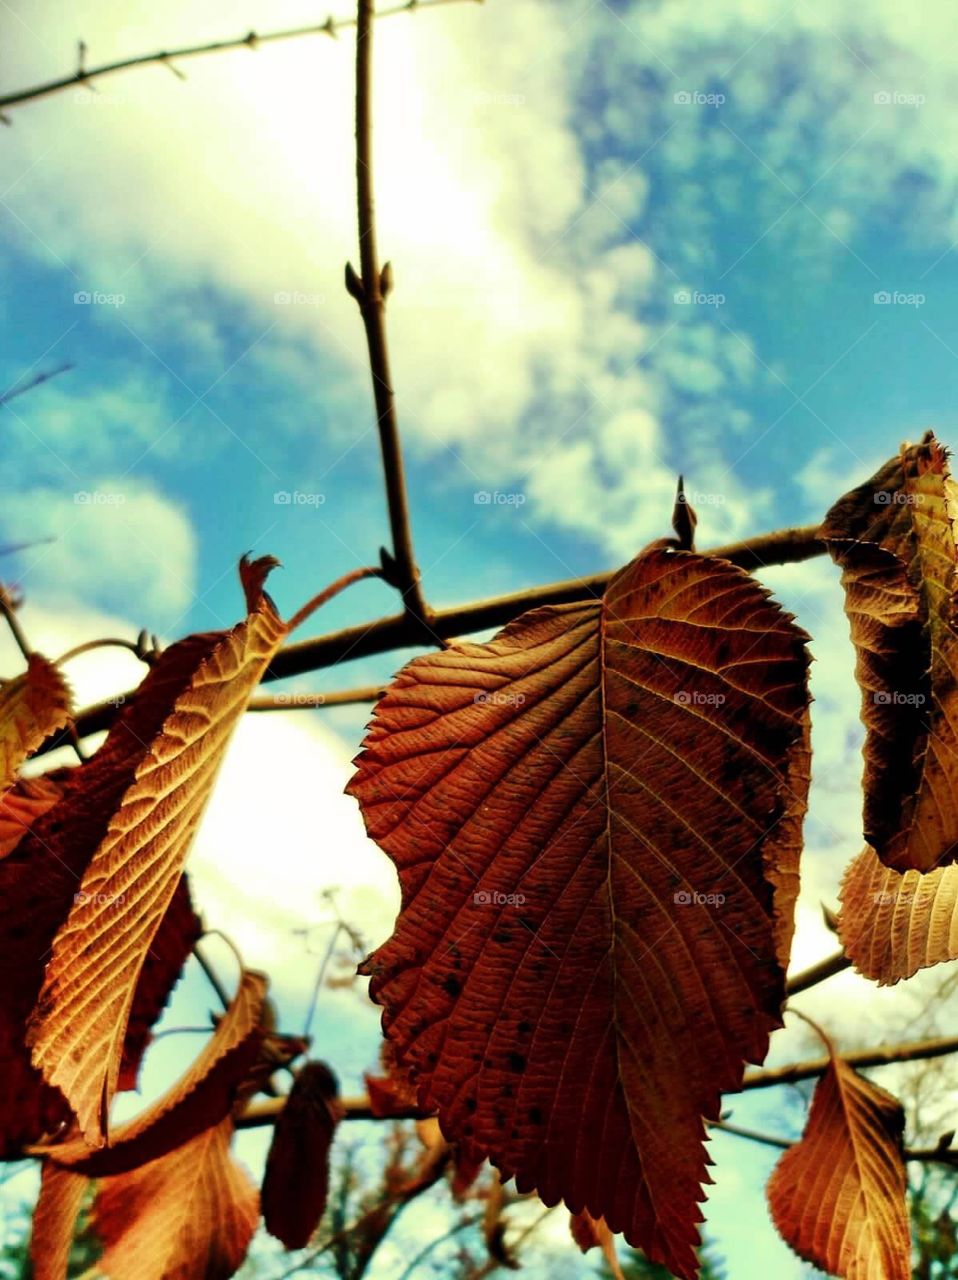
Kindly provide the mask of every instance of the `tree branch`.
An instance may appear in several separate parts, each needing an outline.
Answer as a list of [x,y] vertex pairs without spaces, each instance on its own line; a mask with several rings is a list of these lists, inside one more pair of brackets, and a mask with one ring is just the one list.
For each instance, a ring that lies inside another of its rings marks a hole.
[[[407,614],[398,614],[285,646],[273,659],[263,679],[266,683],[314,671],[348,661],[418,645],[423,641],[421,624]],[[485,600],[432,611],[429,623],[434,634],[446,639],[506,624],[527,610],[544,605],[567,603],[600,596],[613,575],[611,571],[587,577],[560,581]],[[709,553],[748,569],[802,562],[824,554],[825,546],[818,536],[818,526],[788,528],[712,549]],[[81,737],[108,729],[123,701],[133,696],[131,691],[91,706],[76,717],[77,730]],[[337,705],[366,699],[344,695],[325,695],[325,705]],[[57,735],[41,748],[42,753],[64,743],[64,735]]]
[[[784,1151],[796,1144],[787,1139],[742,1127],[725,1121],[715,1121],[708,1125],[712,1129]],[[904,1160],[925,1163],[940,1163],[955,1167],[958,1162],[958,1152],[947,1148],[936,1147],[924,1149],[907,1148],[902,1152]]]
[[[842,1053],[841,1058],[852,1066],[866,1068],[934,1058],[958,1052],[958,1036]],[[747,1090],[794,1083],[821,1076],[829,1065],[830,1057],[825,1057],[749,1073],[745,1077],[742,1089]],[[368,1096],[341,1099],[343,1120],[374,1120],[423,1119],[433,1114],[413,1106],[396,1110],[387,1116],[377,1116],[372,1110]],[[252,1128],[272,1124],[284,1105],[283,1098],[248,1103],[237,1119],[237,1128]]]
[[391,266],[379,267],[375,213],[372,144],[372,94],[373,0],[358,0],[356,66],[356,107],[355,114],[358,227],[361,272],[358,278],[349,263],[346,269],[346,287],[358,304],[366,335],[383,466],[393,552],[383,557],[384,578],[400,591],[408,618],[418,626],[421,639],[429,635],[429,611],[423,596],[414,554],[403,463],[385,327],[385,300],[391,286]]
[[806,969],[787,981],[786,988],[787,995],[795,995],[805,991],[815,986],[829,978],[851,967],[851,961],[843,952],[839,951]]
[[[903,1062],[929,1059],[958,1052],[958,1037],[949,1037],[841,1053],[840,1057],[852,1066],[865,1068],[882,1066]],[[789,1084],[819,1076],[825,1071],[831,1060],[826,1056],[814,1060],[748,1073],[742,1085],[743,1090],[770,1087],[782,1084]]]
[[[91,82],[122,71],[148,65],[161,65],[176,72],[172,62],[245,48],[252,50],[266,44],[320,34],[335,37],[340,31],[356,26],[355,18],[334,19],[331,15],[324,23],[260,33],[251,30],[241,37],[144,54],[103,64],[89,69],[80,64],[74,73],[4,95],[0,95],[0,120],[8,124],[12,122],[1,114],[6,109],[76,87],[92,87]],[[458,0],[407,0],[382,10],[374,16],[385,17],[405,12],[462,2]],[[473,0],[475,4],[484,0]]]

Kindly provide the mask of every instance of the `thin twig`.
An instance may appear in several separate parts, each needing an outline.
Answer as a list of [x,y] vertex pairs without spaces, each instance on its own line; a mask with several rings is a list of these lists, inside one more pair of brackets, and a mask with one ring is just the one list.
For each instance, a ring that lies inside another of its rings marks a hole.
[[0,611],[3,615],[7,623],[11,633],[23,657],[29,661],[32,655],[32,651],[15,611],[15,607],[6,588],[0,583]]
[[200,966],[221,1003],[224,1009],[229,1009],[231,1002],[231,998],[212,964],[200,949],[199,941],[193,945],[193,953]]
[[813,987],[833,976],[851,967],[852,962],[843,952],[839,951],[792,977],[786,984],[786,991],[788,995],[796,995]]
[[321,989],[323,984],[328,966],[339,938],[344,929],[342,921],[336,920],[335,927],[318,970],[302,1034],[305,1039],[309,1037],[313,1018]]
[[[958,1036],[879,1047],[872,1049],[845,1052],[840,1055],[843,1060],[853,1066],[866,1068],[883,1066],[903,1062],[930,1059],[958,1052]],[[753,1072],[746,1075],[742,1088],[746,1090],[789,1084],[819,1076],[826,1070],[830,1062],[829,1056],[803,1062]]]
[[[135,56],[89,68],[81,65],[71,74],[5,95],[0,96],[0,112],[14,106],[76,87],[93,88],[91,82],[122,71],[152,64],[163,65],[183,79],[171,62],[245,48],[252,50],[267,44],[314,35],[335,36],[338,32],[356,26],[356,18],[337,19],[330,16],[324,23],[260,33],[251,30],[240,37]],[[376,16],[381,18],[415,10],[462,2],[462,0],[420,0],[413,4],[406,1],[379,11]],[[472,0],[480,4],[484,0]]]
[[391,266],[380,267],[377,245],[372,146],[372,94],[373,0],[358,0],[356,63],[356,168],[360,277],[347,265],[347,288],[358,303],[366,335],[385,482],[392,546],[391,555],[383,558],[385,578],[400,591],[407,614],[427,637],[430,633],[429,616],[414,555],[403,462],[385,326],[385,300],[391,286]]
[[316,595],[299,609],[288,622],[288,629],[291,633],[315,612],[350,586],[367,579],[381,576],[381,569],[367,566],[348,572]]
[[20,385],[15,385],[0,396],[0,408],[14,399],[24,394],[61,374],[72,370],[76,366],[71,362],[66,362],[51,370],[40,372],[28,381]]
[[[795,1143],[777,1136],[749,1129],[724,1121],[709,1122],[709,1128],[737,1137],[782,1150],[789,1150]],[[947,1148],[905,1148],[902,1157],[907,1161],[923,1163],[940,1163],[954,1167],[958,1162],[958,1151]]]
[[[276,654],[263,678],[266,683],[323,669],[344,662],[422,644],[422,626],[406,614],[397,614],[285,646]],[[613,573],[607,572],[583,578],[561,581],[498,597],[433,611],[429,622],[434,633],[445,639],[504,625],[527,610],[545,605],[569,603],[600,597]],[[803,562],[824,554],[825,546],[818,536],[818,525],[780,530],[716,548],[708,552],[747,569]],[[82,737],[109,728],[117,714],[117,698],[90,706],[76,718],[78,729]],[[60,743],[55,737],[40,750],[47,751]]]

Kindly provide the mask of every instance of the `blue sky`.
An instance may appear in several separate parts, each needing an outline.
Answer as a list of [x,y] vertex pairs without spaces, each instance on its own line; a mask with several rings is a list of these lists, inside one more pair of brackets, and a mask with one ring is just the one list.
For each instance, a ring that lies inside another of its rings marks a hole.
[[[397,272],[389,319],[417,550],[429,599],[439,606],[616,565],[666,529],[678,471],[698,500],[702,546],[821,516],[838,493],[927,426],[954,440],[958,381],[955,74],[945,58],[958,18],[945,3],[801,6],[775,1],[487,0],[381,23],[377,71],[380,246]],[[7,387],[68,359],[76,369],[3,409],[0,542],[54,535],[56,541],[4,563],[24,588],[37,642],[144,626],[167,637],[235,621],[240,606],[234,564],[244,550],[275,553],[285,566],[273,592],[287,611],[344,571],[375,559],[387,532],[359,318],[341,286],[343,261],[356,253],[351,180],[350,39],[302,41],[190,63],[186,83],[155,67],[17,109],[2,137],[0,379]],[[389,923],[392,883],[340,792],[366,713],[344,710],[245,726],[197,851],[204,904],[228,916],[263,964],[278,946],[283,988],[294,1008],[305,984],[290,930],[320,916],[318,889],[348,874],[350,903],[367,908],[370,941]],[[818,900],[834,896],[841,867],[857,850],[858,734],[850,655],[832,572],[816,564],[767,576],[817,639],[815,734],[819,757],[797,949],[806,962],[831,948],[817,921]],[[306,0],[150,4],[79,0],[70,6],[13,0],[1,9],[5,88],[64,72],[82,35],[91,61],[317,19]],[[286,803],[270,927],[256,928],[254,904],[214,864],[263,814],[236,813],[257,779],[288,752],[310,800]],[[721,1154],[737,1163],[715,1192],[717,1238],[738,1277],[797,1274],[762,1217],[761,1160],[724,1141]],[[353,589],[310,624],[317,631],[363,621],[395,606],[379,583]],[[315,690],[383,680],[400,662],[390,654],[297,682]],[[132,678],[130,670],[91,663],[74,677],[87,696],[101,696]],[[322,801],[342,856],[317,848],[296,823],[323,824]],[[851,977],[835,983],[836,1001],[864,999]]]

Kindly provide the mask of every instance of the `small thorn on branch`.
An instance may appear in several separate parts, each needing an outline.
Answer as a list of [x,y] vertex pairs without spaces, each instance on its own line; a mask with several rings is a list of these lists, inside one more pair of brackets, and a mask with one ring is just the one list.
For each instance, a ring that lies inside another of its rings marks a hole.
[[333,17],[329,15],[322,29],[323,32],[334,39],[338,38],[338,32],[337,25]]
[[387,261],[384,265],[380,274],[380,287],[381,297],[385,300],[392,291],[394,284],[394,276],[391,261]]

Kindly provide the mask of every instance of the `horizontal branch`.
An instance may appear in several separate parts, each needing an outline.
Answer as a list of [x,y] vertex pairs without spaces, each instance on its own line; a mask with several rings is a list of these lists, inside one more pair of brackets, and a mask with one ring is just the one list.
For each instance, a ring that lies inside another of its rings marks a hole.
[[[252,30],[239,37],[196,45],[184,46],[130,57],[86,69],[82,59],[75,72],[31,87],[0,96],[0,119],[9,124],[1,114],[6,109],[77,87],[94,89],[93,81],[127,70],[148,65],[160,65],[176,72],[174,64],[188,59],[242,49],[254,50],[263,45],[315,35],[335,36],[344,29],[355,27],[357,20],[353,17],[337,19],[330,16],[322,23],[260,33]],[[386,17],[405,12],[462,2],[462,0],[404,0],[404,2],[379,11],[375,16]],[[484,0],[471,0],[481,4]]]
[[[862,1068],[876,1067],[909,1061],[925,1060],[958,1052],[958,1037],[913,1042],[841,1054],[843,1060],[854,1066]],[[821,1076],[831,1061],[825,1056],[816,1059],[747,1074],[742,1087],[746,1090],[792,1083]],[[434,1114],[415,1107],[397,1108],[388,1116],[377,1116],[372,1109],[367,1095],[341,1099],[344,1120],[422,1119]],[[274,1123],[284,1104],[283,1097],[250,1102],[237,1119],[238,1128],[260,1127]]]
[[[724,1121],[711,1122],[709,1128],[783,1151],[790,1149],[795,1143],[777,1136],[746,1128]],[[958,1163],[958,1151],[940,1145],[933,1148],[906,1148],[902,1154],[906,1161],[926,1163],[940,1163],[955,1167]]]
[[[930,1059],[958,1052],[958,1037],[949,1037],[841,1053],[841,1058],[852,1066],[864,1068],[884,1066],[904,1062]],[[804,1062],[752,1072],[746,1075],[742,1088],[746,1090],[794,1083],[822,1075],[829,1063],[828,1055]]]
[[788,995],[796,995],[809,989],[851,967],[852,962],[841,950],[795,975],[786,982],[786,991]]
[[[423,638],[420,620],[402,613],[285,646],[273,659],[264,677],[264,683],[312,672],[343,662],[422,645]],[[527,610],[545,605],[567,603],[600,597],[615,571],[609,571],[587,577],[560,581],[480,601],[433,611],[429,624],[435,635],[445,640],[506,624]],[[818,535],[818,526],[788,528],[712,549],[709,554],[720,557],[749,570],[801,562],[823,554],[826,548]],[[115,718],[120,704],[132,695],[128,693],[91,706],[77,716],[75,729],[81,738],[108,728]],[[68,740],[62,733],[50,739],[41,750],[48,751]],[[334,705],[327,694],[326,705]],[[343,697],[339,705],[352,699]]]

